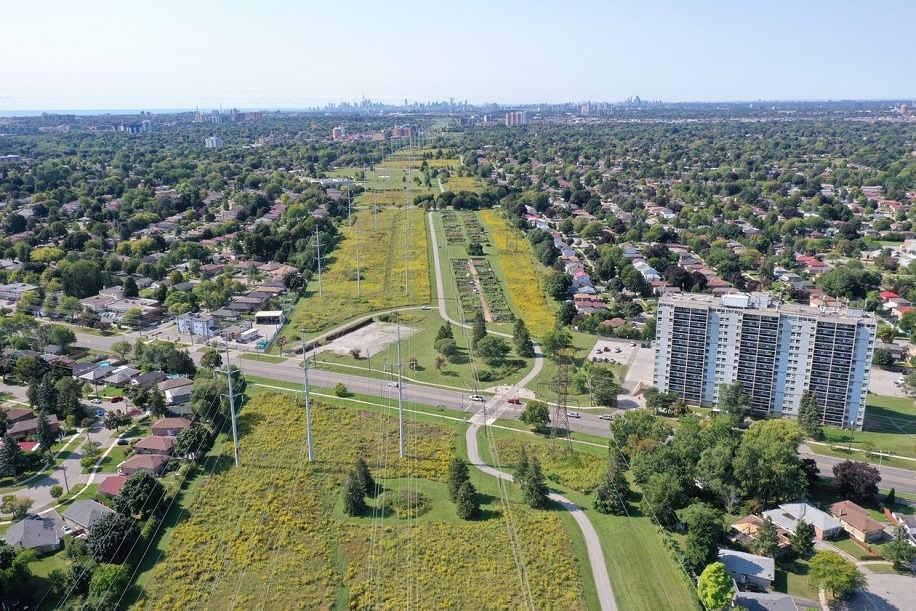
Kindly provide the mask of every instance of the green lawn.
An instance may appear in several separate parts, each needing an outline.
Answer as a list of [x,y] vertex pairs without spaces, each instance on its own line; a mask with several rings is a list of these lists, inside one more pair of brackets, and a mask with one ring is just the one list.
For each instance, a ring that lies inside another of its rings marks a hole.
[[867,551],[858,545],[847,536],[843,536],[843,537],[828,541],[830,544],[852,556],[858,560],[860,557],[870,555]]
[[267,354],[246,352],[241,354],[242,359],[266,362],[275,364],[284,362],[287,358]]
[[[529,387],[536,392],[539,398],[552,402],[557,400],[554,381],[557,374],[557,366],[549,359],[542,370]],[[596,336],[578,332],[572,332],[573,344],[576,350],[574,361],[576,368],[581,368],[593,351],[595,344],[599,338]],[[595,363],[594,366],[611,370],[614,374],[618,384],[622,384],[627,372],[627,366],[621,363],[607,364],[601,364]],[[589,394],[570,394],[568,407],[574,410],[578,407],[592,406],[594,404]]]
[[[551,481],[550,486],[583,508],[597,531],[601,543],[618,606],[622,611],[635,610],[654,611],[658,609],[690,609],[694,608],[685,576],[662,542],[659,530],[649,518],[640,514],[637,501],[629,504],[630,517],[601,515],[592,508],[592,497],[564,488]],[[481,457],[489,464],[495,464],[482,428],[478,433]],[[577,446],[576,450],[604,458],[607,454],[607,449],[588,446]],[[498,439],[517,435],[509,431],[491,428],[489,432],[492,438]],[[531,443],[550,444],[549,440],[535,439]]]
[[[469,338],[465,338],[461,328],[453,325],[452,331],[459,349],[459,357],[443,366],[441,372],[435,369],[435,358],[438,353],[433,349],[437,333],[443,322],[435,310],[424,311],[420,310],[401,315],[402,325],[420,330],[401,342],[401,348],[403,368],[402,373],[405,378],[416,381],[453,387],[459,389],[476,390],[474,373],[488,370],[484,363],[477,363],[476,368],[468,361],[466,348]],[[338,355],[326,350],[316,355],[319,369],[329,365],[337,371],[354,372],[354,367],[362,370],[358,374],[389,379],[397,370],[397,343],[391,343],[383,351],[368,358],[355,359],[351,356]],[[525,364],[511,375],[492,382],[480,382],[480,389],[496,384],[504,385],[514,383],[522,378],[530,368],[532,360],[515,359]],[[407,365],[411,358],[417,359],[417,369],[411,370]]]
[[863,430],[852,433],[846,430],[831,427],[825,428],[826,441],[832,445],[848,447],[869,452],[880,451],[908,457],[916,458],[916,403],[913,399],[878,395],[869,395],[867,404]]
[[127,456],[130,446],[126,445],[115,445],[110,452],[101,462],[98,469],[99,473],[116,473],[118,465],[127,459]]
[[776,578],[773,584],[773,589],[777,591],[804,598],[811,600],[818,600],[818,593],[807,584],[807,577],[809,569],[808,561],[803,559],[797,559],[788,566],[788,571],[781,567],[777,567],[776,574]]

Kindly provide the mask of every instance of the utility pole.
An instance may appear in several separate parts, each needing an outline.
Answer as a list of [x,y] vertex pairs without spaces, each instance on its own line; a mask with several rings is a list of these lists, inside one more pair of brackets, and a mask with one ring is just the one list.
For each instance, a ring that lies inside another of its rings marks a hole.
[[232,373],[230,365],[228,344],[226,344],[226,367],[227,373],[231,420],[234,444],[235,463],[237,467],[241,465],[240,455],[234,399],[234,395],[232,383]]
[[350,186],[347,191],[348,197],[348,220],[347,227],[351,226],[351,190],[352,186]]
[[403,404],[402,362],[401,349],[400,326],[398,323],[397,332],[398,366],[398,401],[399,425],[400,457],[403,458],[405,454],[404,447],[404,427]]
[[322,285],[321,257],[320,248],[320,232],[316,230],[316,237],[317,259],[318,282],[319,286],[319,296],[323,296]]
[[69,495],[70,490],[67,478],[66,470],[66,466],[62,464],[62,470],[66,493],[68,493]]
[[308,376],[308,360],[306,352],[305,331],[301,330],[304,380],[305,404],[306,413],[307,435],[309,462],[313,462],[314,460],[311,425],[309,379]]

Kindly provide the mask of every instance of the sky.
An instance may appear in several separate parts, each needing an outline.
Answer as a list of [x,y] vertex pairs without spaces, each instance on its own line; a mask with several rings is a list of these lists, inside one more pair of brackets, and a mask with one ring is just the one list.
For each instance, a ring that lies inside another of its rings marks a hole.
[[626,0],[463,0],[458,2],[403,0],[180,0],[0,0],[3,29],[3,57],[0,61],[0,110],[236,108],[300,108],[365,98],[383,102],[447,100],[509,104],[578,101],[620,101],[630,97],[668,101],[728,101],[916,98],[916,47],[913,42],[916,4],[913,0],[768,0]]

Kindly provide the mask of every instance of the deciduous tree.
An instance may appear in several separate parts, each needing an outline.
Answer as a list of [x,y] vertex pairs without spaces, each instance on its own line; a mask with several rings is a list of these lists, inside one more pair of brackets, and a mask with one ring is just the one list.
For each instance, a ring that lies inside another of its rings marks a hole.
[[833,485],[841,496],[856,501],[867,503],[873,502],[877,498],[878,487],[881,477],[879,470],[875,467],[863,462],[847,461],[834,465],[832,470],[834,475]]
[[124,515],[143,520],[152,515],[161,513],[163,509],[161,503],[165,494],[164,487],[155,477],[146,472],[138,472],[129,476],[125,482],[119,496],[114,499],[114,508]]
[[828,551],[817,551],[809,563],[808,584],[815,589],[824,588],[833,594],[835,598],[844,599],[856,591],[865,590],[867,583],[865,578],[852,562],[847,561],[839,553]]
[[519,417],[520,421],[530,426],[537,431],[543,432],[550,423],[550,414],[548,405],[544,402],[535,400],[527,401],[525,409],[521,413]]
[[698,594],[705,608],[711,611],[719,611],[726,608],[730,605],[733,595],[732,578],[722,562],[715,562],[704,569],[699,579],[698,586]]
[[134,519],[117,512],[104,516],[95,522],[89,530],[87,541],[87,551],[96,562],[103,563],[119,564],[124,562],[132,549],[134,543],[141,533],[139,527]]

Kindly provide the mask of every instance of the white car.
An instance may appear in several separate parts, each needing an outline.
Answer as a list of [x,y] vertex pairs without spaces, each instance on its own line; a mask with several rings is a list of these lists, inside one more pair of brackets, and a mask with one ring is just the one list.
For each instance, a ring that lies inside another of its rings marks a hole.
[[635,342],[631,342],[630,345],[632,347],[636,347],[636,343]]
[[485,398],[479,395],[470,395],[469,398],[471,401],[484,402]]
[[72,532],[72,528],[66,524],[61,526],[61,529],[64,534],[69,534]]
[[613,415],[612,414],[608,414],[604,413],[606,414],[601,414],[599,415],[599,419],[609,421],[613,419]]
[[581,418],[580,414],[577,412],[573,411],[569,411],[568,413],[567,411],[567,416],[571,418]]
[[399,383],[397,382],[389,382],[388,385],[390,387],[398,388],[399,387]]

